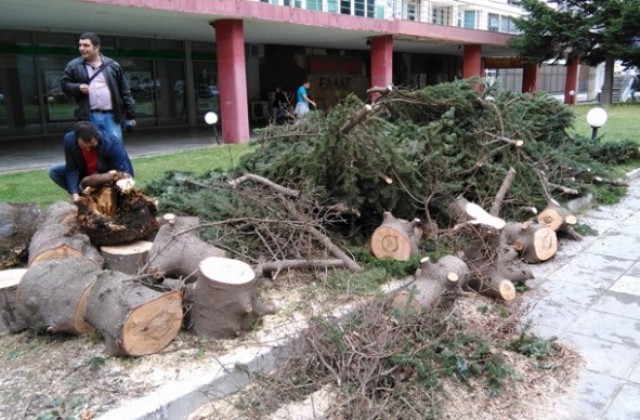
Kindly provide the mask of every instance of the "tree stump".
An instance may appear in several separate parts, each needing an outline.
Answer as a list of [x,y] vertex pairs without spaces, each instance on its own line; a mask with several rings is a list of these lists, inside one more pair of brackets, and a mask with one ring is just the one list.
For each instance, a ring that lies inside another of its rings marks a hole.
[[90,237],[93,244],[97,246],[122,244],[144,239],[158,231],[159,226],[156,217],[157,210],[155,201],[148,198],[141,191],[133,190],[124,193],[115,187],[110,186],[99,188],[88,187],[77,202],[78,208],[78,223],[82,231]]
[[0,335],[6,332],[17,333],[27,328],[29,324],[18,314],[17,307],[17,286],[28,269],[18,268],[0,271]]
[[402,219],[395,218],[389,211],[383,212],[383,222],[373,233],[371,239],[371,248],[372,252],[377,258],[384,259],[391,259],[399,261],[406,261],[418,254],[418,248],[422,234],[422,230],[419,226],[420,219],[415,219],[410,222]]
[[148,259],[149,251],[154,244],[149,241],[137,241],[126,244],[109,246],[101,246],[100,252],[104,259],[106,269],[122,272],[127,274],[136,275],[145,265]]
[[149,252],[148,265],[146,272],[157,276],[174,276],[185,277],[192,276],[197,273],[200,262],[209,257],[226,257],[226,252],[200,239],[197,230],[199,223],[198,219],[194,217],[172,217],[160,229]]
[[223,258],[211,257],[203,260],[199,265],[199,275],[193,291],[194,302],[192,308],[191,318],[196,335],[217,338],[235,338],[243,331],[248,331],[260,316],[274,312],[273,308],[267,307],[258,300],[256,289],[256,278],[252,269],[249,265],[237,260]]
[[89,237],[83,234],[76,232],[76,227],[71,225],[63,224],[54,224],[50,225],[40,225],[32,239],[29,248],[29,256],[28,263],[29,267],[33,266],[41,261],[53,259],[62,259],[70,257],[83,257],[94,263],[96,267],[102,267],[104,262],[103,258],[98,251],[91,243]]
[[558,247],[557,237],[555,231],[547,225],[526,222],[524,223],[508,223],[502,231],[502,235],[505,243],[519,252],[524,260],[528,263],[537,263],[545,261],[551,258],[557,253]]
[[447,255],[439,259],[437,263],[430,262],[428,257],[422,260],[422,264],[416,275],[416,279],[411,289],[399,292],[395,297],[392,303],[392,307],[395,313],[420,313],[426,310],[433,310],[439,307],[447,307],[458,298],[469,277],[469,269],[466,263],[455,256]]
[[100,268],[81,257],[68,257],[70,258],[45,260],[29,268],[18,285],[16,296],[18,313],[27,323],[29,327],[37,330],[58,333],[83,334],[93,329],[83,321],[83,313],[88,291],[95,280]]
[[151,289],[139,283],[126,274],[114,271],[105,270],[98,274],[95,283],[89,292],[84,312],[84,318],[87,323],[97,329],[103,335],[108,353],[115,356],[123,355],[136,356],[157,353],[166,347],[175,337],[181,328],[183,317],[181,291],[159,292]]
[[497,270],[480,276],[472,277],[469,282],[470,288],[477,291],[481,295],[490,297],[506,301],[513,301],[517,295],[515,287],[512,281],[506,278]]
[[16,204],[0,203],[0,269],[4,269],[14,267],[23,264],[27,261],[29,244],[37,227],[40,210],[37,204]]

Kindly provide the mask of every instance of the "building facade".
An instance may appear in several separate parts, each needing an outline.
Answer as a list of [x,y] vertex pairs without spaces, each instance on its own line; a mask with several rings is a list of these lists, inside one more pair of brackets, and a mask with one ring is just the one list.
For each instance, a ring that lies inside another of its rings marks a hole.
[[[311,83],[311,92],[322,109],[327,109],[351,92],[364,97],[369,86],[393,84],[414,87],[421,87],[460,78],[485,75],[484,59],[513,55],[506,44],[516,31],[512,21],[521,11],[515,0],[475,0],[468,2],[453,0],[237,0],[214,1],[193,0],[5,0],[0,18],[0,139],[31,138],[57,135],[68,130],[73,124],[73,102],[60,92],[59,79],[67,61],[78,55],[77,38],[82,31],[93,31],[102,38],[102,53],[117,60],[122,65],[137,103],[139,130],[203,126],[205,112],[214,111],[220,114],[223,139],[227,142],[248,142],[250,125],[266,122],[270,116],[270,103],[276,86],[292,93],[307,78]],[[535,86],[536,69],[524,68],[522,86]]]

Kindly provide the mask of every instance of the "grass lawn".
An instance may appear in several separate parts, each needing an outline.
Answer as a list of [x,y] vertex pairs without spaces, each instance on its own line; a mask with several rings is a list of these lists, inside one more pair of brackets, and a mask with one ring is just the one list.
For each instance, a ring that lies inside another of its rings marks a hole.
[[[167,171],[181,171],[202,174],[214,169],[228,169],[234,166],[240,156],[248,152],[255,146],[246,144],[240,145],[234,144],[190,150],[168,155],[134,158],[132,160],[136,173],[136,184],[143,189],[148,182],[162,178]],[[0,175],[0,202],[21,203],[32,202],[45,206],[59,200],[69,200],[68,194],[54,184],[49,178],[46,170],[35,170],[26,172],[12,173]]]
[[[619,141],[630,140],[640,144],[640,102],[635,103],[622,103],[614,104],[606,108],[608,115],[607,121],[603,127],[598,130],[597,134],[601,141]],[[586,120],[586,116],[589,110],[600,104],[585,104],[575,106],[574,108],[576,115],[573,132],[590,138],[592,130]]]
[[[213,169],[227,169],[233,167],[239,156],[251,150],[255,145],[225,145],[220,147],[196,149],[162,156],[133,158],[133,162],[136,173],[136,183],[142,189],[149,181],[161,179],[166,171],[176,170],[201,174]],[[59,200],[69,200],[68,195],[50,181],[45,170],[32,171],[0,175],[0,202],[11,202],[15,203],[34,202],[44,206]],[[640,102],[633,104],[616,104],[607,108],[608,118],[606,124],[597,132],[602,141],[616,141],[631,140],[640,144]],[[591,137],[591,130],[586,121],[587,112],[599,104],[586,104],[573,107],[576,117],[571,133]]]

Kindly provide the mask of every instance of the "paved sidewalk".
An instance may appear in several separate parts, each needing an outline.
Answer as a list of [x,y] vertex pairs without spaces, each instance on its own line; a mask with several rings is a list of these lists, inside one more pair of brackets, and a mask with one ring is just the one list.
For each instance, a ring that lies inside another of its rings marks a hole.
[[[124,133],[124,143],[127,151],[131,157],[158,155],[214,145],[216,140],[212,129],[208,127],[204,129],[168,129],[160,131],[156,130],[141,130],[130,133]],[[64,162],[63,141],[63,135],[58,135],[37,140],[21,141],[0,141],[0,173],[7,172],[41,169],[45,169],[54,164]]]
[[550,261],[539,265],[531,266],[536,277],[530,284],[534,291],[527,293],[526,298],[533,308],[528,317],[533,323],[533,332],[542,337],[556,336],[562,342],[570,345],[581,354],[586,363],[575,386],[568,390],[568,395],[559,404],[567,419],[574,420],[602,419],[611,420],[640,419],[640,178],[633,174],[628,196],[616,205],[591,209],[579,217],[579,222],[598,230],[599,236],[588,236],[582,241],[561,240],[558,254]]

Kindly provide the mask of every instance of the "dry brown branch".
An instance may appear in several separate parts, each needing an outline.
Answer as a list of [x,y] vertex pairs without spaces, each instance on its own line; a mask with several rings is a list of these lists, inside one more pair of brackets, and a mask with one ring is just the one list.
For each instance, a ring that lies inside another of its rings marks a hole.
[[490,215],[498,217],[499,215],[501,205],[508,190],[515,177],[516,173],[515,169],[512,167],[510,167],[498,191],[494,200],[490,211]]
[[251,180],[260,183],[269,187],[287,196],[298,197],[300,196],[300,192],[296,190],[287,188],[273,182],[265,178],[258,175],[247,173],[238,178],[237,178],[228,182],[231,187],[234,188],[246,181]]
[[629,183],[621,179],[611,179],[605,178],[598,176],[593,176],[593,181],[597,183],[606,184],[616,186],[623,186],[628,187]]
[[340,134],[344,135],[351,131],[355,126],[361,123],[365,120],[367,116],[373,109],[371,105],[366,104],[352,116],[352,118],[340,128]]
[[515,140],[501,136],[489,132],[485,132],[487,135],[501,142],[503,142],[507,144],[512,145],[516,147],[521,147],[525,144],[523,140]]

